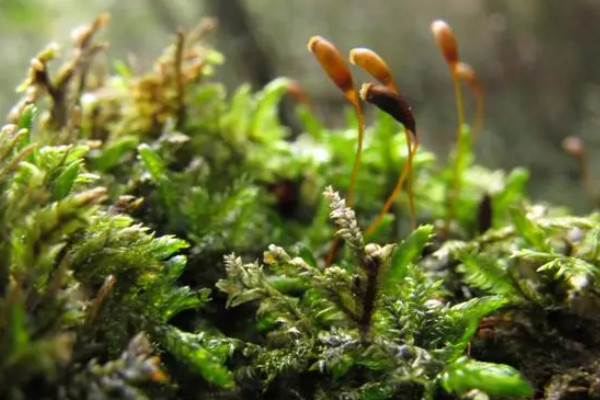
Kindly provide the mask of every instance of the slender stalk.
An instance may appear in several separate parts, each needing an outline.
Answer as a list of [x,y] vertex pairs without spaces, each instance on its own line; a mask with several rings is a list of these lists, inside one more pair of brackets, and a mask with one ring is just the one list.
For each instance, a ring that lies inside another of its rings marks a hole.
[[[409,205],[411,216],[412,229],[416,229],[417,224],[413,187],[413,159],[419,144],[417,135],[414,133],[415,142],[414,140],[414,145],[411,149],[411,133],[409,129],[404,130],[408,151],[408,159],[403,168],[407,170],[407,192],[409,199]],[[400,91],[395,82],[392,79],[387,86],[399,95]],[[381,220],[387,211],[386,209],[384,212],[379,214],[376,221],[379,221],[373,230],[378,226]],[[396,197],[401,189],[402,183],[400,183],[400,187],[395,195]],[[393,201],[393,197],[388,207],[388,211]]]
[[413,189],[413,161],[419,144],[417,135],[414,135],[415,140],[411,150],[410,132],[406,129],[405,132],[408,150],[408,174],[407,191],[409,199],[409,205],[411,216],[411,222],[413,231],[417,227],[417,223],[415,205]]
[[461,131],[463,127],[465,120],[465,116],[463,96],[461,83],[459,77],[453,69],[452,76],[454,84],[455,97],[456,101],[457,109],[458,122],[457,141],[457,145],[461,137]]
[[460,146],[465,117],[464,116],[464,106],[461,83],[454,69],[452,71],[456,101],[458,121],[458,126],[456,138],[456,148],[454,157],[453,168],[454,172],[449,197],[449,206],[445,224],[445,234],[449,233],[451,221],[456,217],[456,204],[460,195],[460,170],[459,172],[460,161],[462,154]]
[[[361,89],[361,96],[364,96],[365,101],[372,102],[416,134],[414,127],[414,118],[408,104],[402,99],[399,88],[396,84],[389,68],[383,59],[375,52],[367,48],[356,48],[351,50],[349,58],[351,63],[359,66],[386,87],[391,93],[395,94],[396,100],[390,102],[390,93],[386,93],[380,89],[379,90],[372,84],[365,84]],[[416,217],[414,203],[414,197],[412,189],[412,162],[414,153],[418,144],[415,134],[415,147],[411,149],[411,138],[409,133],[405,129],[406,140],[408,151],[408,161],[403,168],[407,170],[408,178],[407,190],[409,196],[410,208],[413,230],[416,226]],[[380,213],[371,229],[374,229],[378,226],[383,216],[389,209],[396,195],[397,195],[403,183],[400,183],[400,187],[392,193],[392,198],[387,200],[384,206],[384,211]],[[381,96],[379,101],[376,98],[376,91]]]
[[407,135],[408,157],[405,163],[401,174],[396,183],[396,184],[391,193],[388,197],[384,205],[375,219],[367,228],[364,233],[367,235],[373,233],[381,223],[382,219],[389,211],[395,199],[400,192],[405,181],[408,176],[408,191],[413,229],[416,227],[416,216],[414,208],[414,200],[412,190],[412,180],[410,176],[412,173],[412,160],[418,146],[418,140],[415,134],[415,141],[411,149],[410,131],[405,128],[405,134]]
[[472,129],[471,143],[473,144],[483,129],[484,113],[484,90],[473,68],[465,62],[458,62],[454,68],[454,74],[456,75],[468,85],[475,98],[476,104],[476,114],[472,124],[473,130]]
[[354,202],[354,196],[356,183],[356,179],[361,160],[363,147],[364,135],[364,115],[360,106],[359,102],[358,97],[349,99],[352,104],[358,121],[358,135],[357,148],[353,165],[351,173],[350,182],[347,198],[347,203],[349,207],[353,206]]

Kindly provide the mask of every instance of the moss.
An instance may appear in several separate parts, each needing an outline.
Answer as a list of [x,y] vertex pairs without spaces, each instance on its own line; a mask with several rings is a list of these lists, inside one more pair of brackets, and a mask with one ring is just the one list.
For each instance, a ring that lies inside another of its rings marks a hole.
[[[531,204],[526,193],[527,171],[491,171],[475,163],[468,127],[461,127],[455,162],[439,163],[433,153],[410,145],[411,138],[392,116],[379,111],[366,128],[359,169],[355,160],[357,119],[349,115],[346,129],[328,129],[300,102],[297,115],[306,132],[294,137],[278,120],[278,104],[286,95],[305,100],[299,84],[280,77],[254,94],[246,85],[230,94],[210,77],[223,58],[202,41],[211,23],[178,35],[149,71],[135,75],[126,63],[115,62],[114,72],[99,68],[94,56],[106,47],[95,39],[108,20],[104,15],[74,36],[74,51],[61,67],[53,67],[54,47],[36,55],[22,87],[24,98],[14,107],[0,138],[0,398],[123,399],[261,398],[332,399],[426,399],[508,397],[568,398],[574,394],[597,397],[598,334],[599,215],[573,216],[563,208]],[[394,191],[404,166],[411,164],[414,204],[406,193]],[[413,204],[420,226],[411,229]],[[392,208],[379,211],[388,197]],[[354,197],[350,208],[345,199],[351,191]],[[340,240],[332,252],[331,239]]]

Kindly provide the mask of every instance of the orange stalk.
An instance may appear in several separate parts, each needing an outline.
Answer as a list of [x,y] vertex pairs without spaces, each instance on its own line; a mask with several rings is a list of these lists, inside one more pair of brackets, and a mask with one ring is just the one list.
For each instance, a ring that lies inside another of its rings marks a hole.
[[416,220],[412,189],[412,181],[410,178],[410,166],[412,162],[412,158],[418,146],[418,141],[415,134],[415,143],[411,149],[410,132],[407,128],[405,131],[407,139],[408,153],[408,157],[401,174],[394,187],[376,218],[374,220],[365,230],[365,234],[368,235],[374,232],[380,225],[384,216],[388,213],[394,201],[400,192],[405,181],[408,176],[407,191],[409,196],[409,200],[411,212],[412,224],[414,230],[416,227]]
[[474,143],[483,129],[485,103],[483,87],[474,70],[471,66],[463,62],[459,62],[457,65],[456,72],[460,79],[466,82],[475,98],[476,104],[476,115],[472,125],[473,125],[472,141]]
[[[359,66],[398,96],[401,98],[400,91],[394,80],[391,72],[385,61],[375,52],[367,48],[356,48],[351,50],[349,58],[351,63]],[[403,168],[403,171],[395,189],[387,200],[378,216],[372,225],[371,231],[375,229],[380,223],[383,216],[389,209],[394,200],[400,192],[403,182],[403,176],[408,178],[407,192],[409,197],[410,209],[413,230],[416,226],[416,215],[412,182],[413,172],[413,158],[418,146],[418,141],[415,133],[415,147],[411,149],[411,139],[409,131],[405,131],[407,145],[408,147],[408,159]],[[403,123],[408,122],[406,118],[400,118],[399,122]],[[414,127],[411,132],[415,132]],[[408,108],[410,113],[410,106]]]
[[436,20],[431,25],[431,29],[437,44],[450,70],[452,76],[456,101],[458,124],[456,138],[456,152],[453,166],[454,174],[449,195],[449,200],[448,211],[445,222],[445,233],[449,233],[451,221],[455,218],[456,212],[456,204],[460,195],[460,178],[458,169],[459,165],[460,151],[460,140],[465,119],[464,114],[464,106],[462,90],[458,72],[459,65],[458,46],[456,39],[449,25],[444,20]]
[[[376,218],[367,229],[366,234],[371,233],[379,226],[384,215],[388,212],[399,193],[407,177],[409,177],[408,192],[410,201],[411,215],[413,228],[416,227],[416,216],[414,206],[414,197],[412,191],[412,161],[418,145],[416,138],[416,124],[410,107],[402,97],[395,91],[386,86],[371,83],[367,83],[362,86],[360,94],[364,101],[371,103],[394,118],[404,126],[407,140],[408,156],[401,174],[392,192],[384,204],[382,209]],[[412,132],[415,138],[415,146],[411,146],[410,135]]]

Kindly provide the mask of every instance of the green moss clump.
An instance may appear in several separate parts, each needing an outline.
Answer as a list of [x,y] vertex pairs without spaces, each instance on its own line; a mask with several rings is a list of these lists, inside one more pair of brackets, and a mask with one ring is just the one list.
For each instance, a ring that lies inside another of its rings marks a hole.
[[[115,62],[108,73],[94,57],[106,47],[94,39],[108,20],[103,15],[75,35],[72,56],[52,75],[49,66],[57,51],[51,47],[36,56],[21,89],[24,93],[0,135],[0,398],[116,399],[425,399],[511,397],[554,398],[577,384],[593,395],[598,362],[600,233],[600,216],[574,217],[564,209],[531,204],[525,192],[527,171],[495,172],[475,164],[468,126],[461,129],[454,163],[440,165],[433,154],[420,147],[413,159],[413,182],[419,227],[411,230],[409,198],[401,193],[375,232],[364,233],[395,184],[408,155],[405,133],[392,117],[378,111],[367,130],[352,208],[345,203],[356,147],[356,120],[348,116],[347,129],[329,130],[301,103],[296,112],[305,132],[295,135],[277,119],[281,98],[298,91],[298,84],[280,77],[254,94],[247,85],[230,94],[210,76],[223,57],[203,42],[211,24],[178,36],[149,72],[137,75],[126,63]],[[343,239],[331,266],[326,266],[333,236]],[[447,200],[457,178],[460,182],[450,220]]]

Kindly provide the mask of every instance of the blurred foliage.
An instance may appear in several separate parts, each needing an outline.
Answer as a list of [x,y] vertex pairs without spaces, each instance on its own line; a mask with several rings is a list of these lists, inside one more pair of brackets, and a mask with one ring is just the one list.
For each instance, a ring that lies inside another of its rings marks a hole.
[[[362,234],[395,184],[407,157],[404,130],[392,117],[378,111],[368,128],[353,208],[347,207],[342,194],[348,190],[356,143],[356,119],[346,112],[344,129],[328,129],[303,102],[296,110],[303,129],[296,135],[279,121],[279,103],[298,90],[298,83],[280,77],[256,91],[246,84],[231,92],[211,77],[224,58],[204,41],[215,25],[208,19],[193,30],[179,32],[154,65],[141,72],[125,60],[101,69],[105,46],[94,38],[109,20],[105,14],[72,34],[73,49],[59,67],[55,45],[33,58],[17,101],[0,136],[0,293],[0,397],[10,399],[39,398],[80,399],[209,398],[232,399],[442,399],[469,396],[558,398],[582,386],[590,399],[597,395],[599,278],[598,214],[575,218],[565,209],[530,203],[525,190],[528,174],[525,170],[497,171],[477,165],[468,126],[460,130],[455,163],[438,161],[433,153],[420,147],[415,157],[414,189],[420,226],[410,230],[407,196],[402,194],[373,235]],[[344,240],[333,266],[325,266],[333,235]],[[454,217],[447,227],[449,197],[456,179],[460,184]]]
[[[580,212],[588,209],[581,190],[573,187],[578,175],[577,165],[567,158],[560,148],[560,140],[569,133],[583,137],[591,148],[597,149],[598,111],[600,107],[600,65],[595,38],[599,36],[600,3],[592,0],[533,0],[526,3],[519,0],[434,0],[427,2],[407,2],[330,0],[326,3],[316,0],[292,0],[275,4],[264,0],[239,0],[248,13],[253,32],[235,34],[223,28],[218,35],[219,46],[231,60],[219,73],[229,89],[250,80],[258,87],[253,76],[264,77],[265,62],[254,61],[268,56],[270,80],[278,74],[302,80],[321,106],[318,112],[330,122],[341,122],[337,117],[342,103],[332,89],[322,85],[311,61],[304,54],[306,37],[319,33],[335,41],[343,50],[355,45],[366,45],[375,49],[394,65],[398,80],[422,123],[422,141],[441,156],[450,150],[454,131],[448,128],[454,119],[448,74],[434,50],[428,27],[431,20],[443,17],[456,29],[461,51],[477,70],[489,96],[484,134],[476,149],[482,163],[489,167],[510,169],[517,165],[526,166],[532,173],[532,196],[537,200],[543,199],[572,206]],[[165,33],[172,34],[179,27],[193,27],[202,16],[215,14],[213,4],[224,3],[219,0],[190,1],[182,0],[133,0],[129,1],[91,0],[84,2],[73,0],[1,0],[0,6],[0,41],[3,51],[0,112],[4,114],[15,100],[11,92],[32,55],[52,37],[64,43],[71,28],[83,20],[89,20],[102,11],[110,11],[116,22],[107,34],[112,57],[127,59],[135,48],[136,72],[141,72],[168,41]],[[247,54],[248,36],[254,36],[263,48],[263,54]],[[538,149],[537,156],[532,157],[531,148]],[[593,158],[595,169],[600,166]]]

